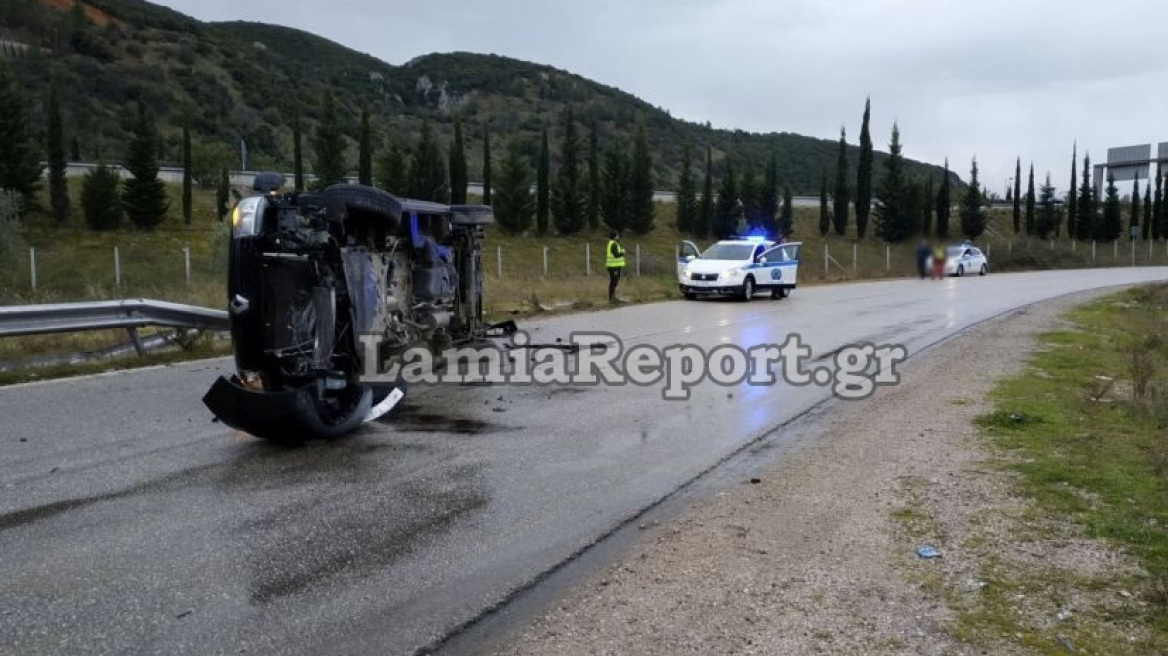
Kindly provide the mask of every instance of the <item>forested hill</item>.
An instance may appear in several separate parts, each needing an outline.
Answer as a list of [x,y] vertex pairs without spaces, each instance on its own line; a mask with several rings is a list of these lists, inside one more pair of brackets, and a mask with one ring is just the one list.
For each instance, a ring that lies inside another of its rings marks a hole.
[[[502,154],[505,143],[515,143],[534,158],[543,125],[551,129],[553,167],[562,108],[571,103],[580,122],[599,121],[602,142],[632,138],[639,123],[646,125],[654,158],[657,188],[673,188],[685,144],[698,152],[713,147],[716,173],[725,154],[760,174],[766,157],[776,155],[779,181],[791,185],[796,194],[818,194],[822,172],[835,170],[837,142],[787,133],[758,134],[719,129],[680,120],[626,92],[551,67],[493,55],[458,53],[424,55],[397,67],[301,30],[256,23],[206,23],[141,0],[88,0],[78,9],[71,0],[3,0],[0,4],[0,53],[19,77],[35,105],[43,104],[50,78],[57,81],[64,95],[65,123],[81,159],[121,157],[134,117],[134,102],[141,99],[158,118],[164,134],[164,160],[178,161],[181,115],[190,113],[199,161],[237,167],[240,138],[247,142],[251,168],[291,170],[293,117],[299,110],[306,133],[311,135],[326,92],[332,94],[341,108],[342,128],[349,138],[349,162],[355,170],[359,107],[369,105],[380,140],[413,146],[425,120],[432,121],[440,137],[449,140],[455,114],[466,124],[470,177],[477,180],[481,159],[481,126],[490,125],[494,152]],[[909,161],[910,176],[940,175],[940,168]],[[862,97],[854,107],[840,107],[841,116],[861,114]],[[859,150],[852,147],[848,162],[855,168]],[[878,153],[875,175],[882,170]]]

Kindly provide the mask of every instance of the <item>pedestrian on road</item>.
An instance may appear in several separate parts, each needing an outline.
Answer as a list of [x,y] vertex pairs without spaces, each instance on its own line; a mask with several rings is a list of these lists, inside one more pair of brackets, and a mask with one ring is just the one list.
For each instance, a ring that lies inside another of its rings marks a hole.
[[939,243],[933,248],[933,267],[932,278],[938,280],[943,279],[944,277],[946,259],[947,255],[945,247]]
[[622,270],[626,266],[625,251],[620,241],[619,231],[613,230],[610,234],[610,238],[606,250],[606,265],[609,275],[608,297],[610,304],[618,303],[615,293],[621,277]]
[[919,243],[916,252],[916,256],[919,275],[922,280],[928,276],[928,262],[930,254],[930,248],[927,240],[922,239]]

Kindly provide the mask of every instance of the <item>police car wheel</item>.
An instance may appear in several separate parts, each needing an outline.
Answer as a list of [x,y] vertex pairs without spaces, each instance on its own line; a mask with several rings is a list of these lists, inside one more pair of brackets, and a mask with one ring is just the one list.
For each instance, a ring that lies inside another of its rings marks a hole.
[[685,299],[688,300],[696,300],[697,296],[697,294],[693,292],[688,292],[688,291],[683,293]]
[[748,277],[743,284],[741,295],[744,302],[750,302],[753,298],[755,291],[755,284],[753,278]]
[[958,277],[962,277],[964,273],[964,269],[963,265],[959,265],[956,271],[956,276]]
[[772,291],[772,299],[782,299],[786,298],[789,294],[789,290],[782,288],[777,288]]
[[988,269],[987,265],[983,264],[980,270],[979,274],[980,276],[984,276],[988,273]]

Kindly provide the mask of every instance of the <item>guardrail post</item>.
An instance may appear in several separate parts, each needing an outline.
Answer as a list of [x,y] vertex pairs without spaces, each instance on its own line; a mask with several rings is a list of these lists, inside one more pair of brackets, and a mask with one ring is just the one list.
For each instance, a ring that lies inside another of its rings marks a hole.
[[140,339],[136,327],[127,327],[126,330],[130,341],[136,352],[140,356],[144,356],[146,353]]
[[543,262],[543,275],[546,277],[548,274],[548,247],[544,245],[542,250]]
[[114,249],[114,263],[115,285],[120,287],[122,277],[121,273],[120,256],[119,247],[115,246]]
[[37,289],[37,278],[36,257],[35,248],[30,247],[29,251],[30,265],[30,276],[31,288],[34,293]]
[[182,249],[184,256],[185,283],[189,286],[192,282],[190,256],[190,247],[188,245]]
[[641,277],[641,251],[639,242],[635,244],[635,255],[636,273],[637,277]]
[[501,245],[497,245],[497,276],[500,280],[503,276],[503,260],[502,249]]
[[591,255],[590,242],[585,242],[586,258],[585,256],[586,263],[586,276],[592,276],[591,261]]

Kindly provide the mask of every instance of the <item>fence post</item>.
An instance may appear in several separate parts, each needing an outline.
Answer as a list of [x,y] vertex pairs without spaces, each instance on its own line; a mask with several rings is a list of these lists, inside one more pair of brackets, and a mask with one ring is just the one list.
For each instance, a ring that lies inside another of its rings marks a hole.
[[824,243],[824,273],[825,279],[829,276],[830,272],[829,263],[830,261],[829,248],[828,244]]
[[1153,241],[1148,239],[1149,247],[1148,264],[1151,265],[1153,258]]
[[1008,257],[1012,257],[1013,246],[1014,242],[1010,241],[1009,243],[1008,241]]
[[184,256],[185,281],[188,286],[192,283],[190,256],[190,247],[187,246],[182,249]]
[[548,274],[548,247],[544,245],[542,250],[543,260],[543,275],[546,277]]
[[890,245],[886,244],[886,272],[890,271],[891,269],[890,249]]
[[1072,253],[1078,252],[1077,251],[1077,239],[1075,239],[1072,235],[1071,239],[1072,247]]
[[1092,261],[1096,261],[1097,244],[1096,240],[1092,240]]
[[121,275],[120,256],[119,247],[115,246],[114,249],[114,261],[115,285],[120,287],[121,283]]
[[1054,239],[1051,239],[1050,242],[1050,250],[1054,251]]
[[501,245],[497,245],[497,277],[502,280],[503,274],[503,262],[502,249]]
[[1136,267],[1136,249],[1135,242],[1133,239],[1131,242],[1131,262],[1132,267]]
[[586,275],[590,277],[592,273],[591,266],[591,257],[590,242],[585,242],[586,250]]
[[858,244],[854,242],[853,245],[853,274],[858,273]]
[[30,265],[30,276],[31,288],[34,293],[37,289],[37,278],[36,257],[35,248],[30,247],[29,251]]
[[1118,240],[1114,240],[1113,243],[1113,260],[1117,262],[1118,260]]
[[635,253],[636,273],[637,277],[641,277],[641,251],[639,242],[635,244]]
[[992,243],[987,240],[986,247],[986,251],[985,256],[986,254],[987,259],[989,259],[991,255]]

